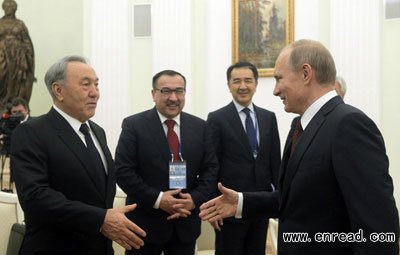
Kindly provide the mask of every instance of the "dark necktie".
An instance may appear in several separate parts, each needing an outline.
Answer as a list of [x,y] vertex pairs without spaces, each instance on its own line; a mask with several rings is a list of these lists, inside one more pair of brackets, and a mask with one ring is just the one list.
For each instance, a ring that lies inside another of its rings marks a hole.
[[250,115],[250,109],[246,108],[245,107],[242,111],[246,114],[245,125],[246,131],[249,141],[251,147],[254,155],[255,157],[257,154],[258,147],[257,140],[257,136],[253,121]]
[[95,178],[96,176],[96,181],[99,181],[99,184],[101,184],[101,187],[105,188],[106,182],[106,175],[104,165],[98,150],[96,148],[89,131],[89,127],[85,124],[82,124],[79,130],[84,134],[86,143],[86,146],[92,162],[92,166],[96,169],[93,169],[94,173]]
[[174,130],[175,121],[173,120],[166,120],[165,123],[166,124],[168,129],[167,132],[167,138],[171,153],[173,154],[173,157],[174,161],[177,160],[179,160],[179,140],[177,135]]
[[291,152],[293,152],[297,144],[299,138],[303,131],[303,129],[301,125],[301,122],[300,119],[296,125],[293,135],[291,148]]

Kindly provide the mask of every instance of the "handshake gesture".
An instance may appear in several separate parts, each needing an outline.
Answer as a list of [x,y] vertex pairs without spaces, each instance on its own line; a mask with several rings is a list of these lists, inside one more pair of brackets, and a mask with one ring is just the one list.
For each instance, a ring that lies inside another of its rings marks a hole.
[[127,218],[125,214],[135,209],[137,205],[133,204],[134,205],[128,205],[120,208],[116,208],[108,209],[106,213],[105,219],[101,228],[101,233],[108,238],[116,242],[123,247],[128,250],[134,249],[138,249],[144,245],[142,238],[146,236],[146,232],[138,226]]
[[229,217],[235,216],[238,204],[238,193],[231,189],[226,188],[220,183],[218,183],[218,189],[223,194],[201,205],[199,217],[204,221],[210,222],[217,230],[219,227],[213,223],[221,222],[219,223],[222,224],[222,219]]

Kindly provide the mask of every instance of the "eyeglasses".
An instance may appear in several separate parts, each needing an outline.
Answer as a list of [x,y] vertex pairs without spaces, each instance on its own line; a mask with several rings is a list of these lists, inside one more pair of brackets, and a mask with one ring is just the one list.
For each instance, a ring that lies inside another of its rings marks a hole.
[[156,91],[160,91],[162,95],[169,96],[173,94],[171,93],[175,93],[177,97],[178,96],[182,96],[185,95],[186,90],[184,89],[186,88],[180,88],[172,89],[164,87],[165,88],[157,89],[159,88],[155,88]]

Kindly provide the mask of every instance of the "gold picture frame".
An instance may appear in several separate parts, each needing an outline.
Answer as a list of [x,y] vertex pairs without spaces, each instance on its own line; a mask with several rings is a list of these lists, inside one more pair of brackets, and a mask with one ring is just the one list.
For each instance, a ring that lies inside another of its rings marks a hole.
[[280,50],[285,46],[294,41],[294,4],[293,0],[232,0],[232,59],[233,63],[240,61],[247,61],[253,63],[257,68],[260,76],[264,77],[273,75],[275,62]]

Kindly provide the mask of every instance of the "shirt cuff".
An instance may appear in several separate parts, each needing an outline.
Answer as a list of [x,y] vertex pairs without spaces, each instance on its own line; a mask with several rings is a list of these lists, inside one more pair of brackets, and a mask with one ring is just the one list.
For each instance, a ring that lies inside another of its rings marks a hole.
[[156,201],[153,206],[154,209],[159,209],[159,207],[163,193],[162,190],[159,194],[159,195]]
[[236,212],[235,217],[236,219],[240,219],[242,218],[243,202],[243,194],[242,192],[238,192],[238,203]]

